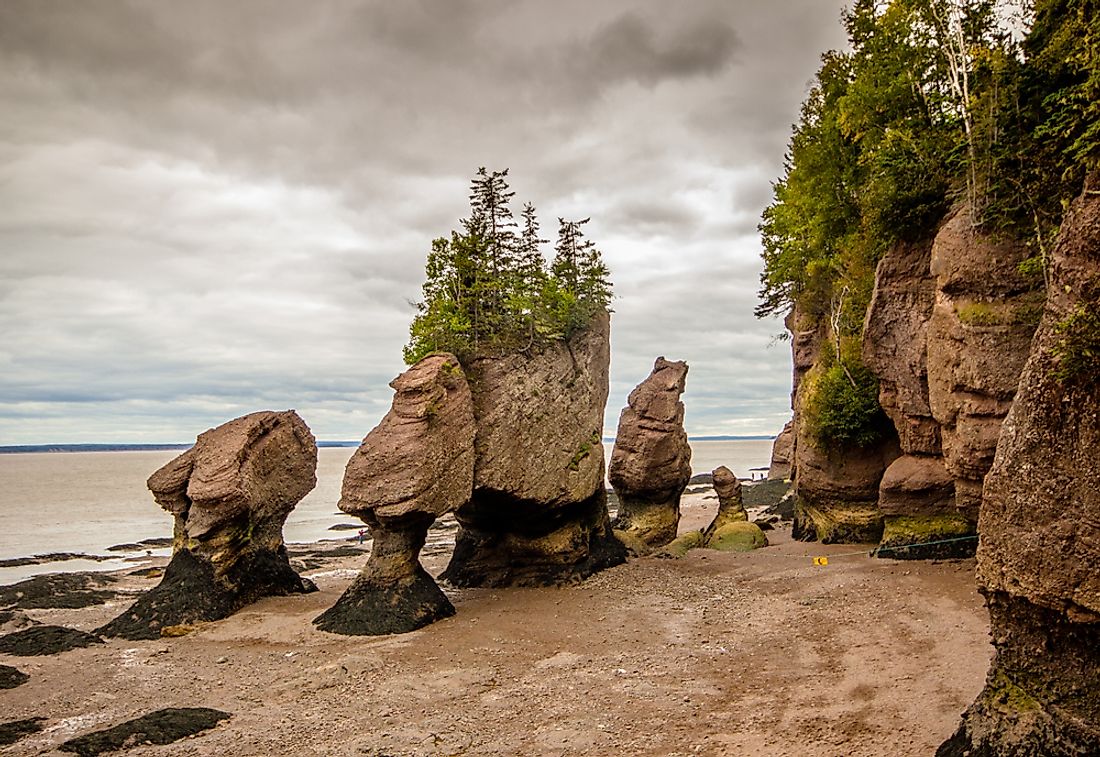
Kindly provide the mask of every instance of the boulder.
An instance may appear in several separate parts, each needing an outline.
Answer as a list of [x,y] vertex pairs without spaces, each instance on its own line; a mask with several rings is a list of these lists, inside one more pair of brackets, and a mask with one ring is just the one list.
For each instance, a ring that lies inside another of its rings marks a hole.
[[262,411],[247,415],[200,434],[194,446],[155,472],[147,483],[156,501],[175,518],[172,558],[159,585],[141,596],[133,606],[98,631],[104,635],[135,639],[158,638],[162,627],[222,619],[262,597],[304,592],[316,589],[290,567],[282,534],[283,523],[296,504],[316,485],[317,445],[307,426],[293,410],[280,412]]
[[566,339],[529,353],[476,358],[464,366],[472,396],[476,430],[473,492],[469,501],[454,511],[460,526],[452,559],[442,578],[457,586],[537,586],[574,582],[625,560],[626,550],[612,533],[604,485],[603,416],[608,390],[610,316],[604,312]]
[[614,528],[633,533],[651,546],[661,546],[675,539],[680,515],[680,498],[691,476],[690,458],[691,452],[684,427],[684,406],[680,398],[684,390],[688,366],[683,361],[668,361],[659,356],[650,375],[632,391],[621,414],[607,477],[621,502]]
[[965,714],[958,732],[940,748],[938,755],[1100,755],[1100,547],[1100,470],[1095,461],[1100,445],[1100,247],[1100,175],[1093,175],[1084,194],[1071,205],[1051,254],[1050,281],[1044,312],[1011,409],[1003,423],[994,464],[986,477],[979,521],[978,580],[989,607],[995,655],[984,689]]
[[475,429],[471,394],[463,371],[456,356],[442,353],[427,356],[390,383],[395,392],[390,411],[366,437],[346,466],[339,509],[363,520],[370,528],[373,544],[366,567],[332,607],[313,621],[321,630],[352,635],[373,635],[407,632],[454,614],[454,607],[419,562],[419,555],[434,519],[469,502],[473,485]]
[[768,475],[768,480],[786,480],[792,478],[793,470],[795,434],[793,421],[788,421],[773,442],[773,444]]
[[706,548],[722,551],[745,552],[768,546],[768,541],[763,531],[757,524],[744,521],[734,521],[726,524],[717,529],[706,541]]
[[742,501],[742,487],[740,482],[732,471],[725,466],[721,466],[713,471],[714,488],[719,500],[718,510],[713,520],[705,532],[706,539],[710,540],[718,529],[729,523],[749,520]]
[[942,456],[903,455],[888,466],[881,481],[879,502],[884,522],[884,532],[875,556],[899,559],[941,559],[973,555],[977,540],[972,523],[960,514],[955,507],[955,480],[946,469]]

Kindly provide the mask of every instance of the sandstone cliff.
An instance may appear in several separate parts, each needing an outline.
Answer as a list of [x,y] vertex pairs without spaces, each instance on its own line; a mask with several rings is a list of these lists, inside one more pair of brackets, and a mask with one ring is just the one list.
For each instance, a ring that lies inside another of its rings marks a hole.
[[1062,755],[1100,754],[1100,524],[1100,472],[1095,459],[1100,446],[1100,176],[1093,176],[1084,194],[1074,202],[1064,220],[1051,262],[1050,280],[1044,313],[1020,381],[1018,393],[1002,429],[992,469],[986,478],[979,522],[978,579],[990,609],[992,634],[996,652],[985,689],[967,712],[958,733],[940,749],[941,756]]
[[157,503],[175,516],[173,555],[160,584],[140,597],[131,608],[99,630],[102,634],[132,639],[158,638],[163,627],[220,619],[263,597],[316,590],[290,567],[281,530],[290,511],[315,485],[317,447],[308,427],[294,411],[281,412],[262,411],[239,418],[200,434],[194,446],[154,473],[147,483]]
[[[946,219],[931,242],[898,244],[886,254],[877,267],[874,292],[864,325],[863,358],[880,382],[880,403],[895,426],[903,456],[892,463],[880,482],[879,505],[885,524],[879,555],[910,558],[955,556],[973,553],[975,533],[982,481],[992,462],[1000,425],[1011,403],[1034,328],[1037,295],[1016,269],[1028,253],[1024,245],[974,231],[965,206]],[[928,547],[910,546],[936,542]]]
[[534,353],[475,359],[464,366],[471,390],[476,427],[473,490],[470,500],[455,511],[460,524],[455,551],[443,578],[458,586],[544,585],[578,580],[625,559],[625,549],[612,535],[604,485],[603,414],[608,392],[610,316],[604,311],[566,341],[554,343]]

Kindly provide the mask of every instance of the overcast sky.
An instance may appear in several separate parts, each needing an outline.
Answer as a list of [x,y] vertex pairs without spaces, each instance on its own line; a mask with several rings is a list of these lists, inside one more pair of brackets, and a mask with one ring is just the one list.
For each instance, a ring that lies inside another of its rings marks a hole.
[[839,0],[578,1],[420,0],[294,2],[3,0],[0,17],[0,444],[191,441],[202,430],[252,410],[296,408],[320,439],[359,439],[390,407],[389,381],[404,368],[401,357],[431,238],[447,234],[467,212],[467,185],[478,166],[509,170],[517,204],[532,201],[550,237],[559,217],[592,219],[586,230],[603,252],[615,283],[610,400],[604,429],[612,434],[627,393],[648,374],[656,356],[688,360],[687,425],[691,434],[774,434],[789,417],[790,359],[787,343],[772,344],[781,324],[752,318],[760,269],[757,221],[781,172],[784,148],[822,51],[843,45]]

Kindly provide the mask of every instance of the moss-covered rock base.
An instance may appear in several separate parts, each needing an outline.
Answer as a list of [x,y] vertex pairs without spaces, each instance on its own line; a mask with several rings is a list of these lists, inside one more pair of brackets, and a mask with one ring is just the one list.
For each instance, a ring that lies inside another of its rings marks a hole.
[[185,547],[175,552],[159,585],[142,595],[127,611],[96,631],[104,635],[135,640],[160,638],[162,628],[220,620],[263,597],[305,593],[317,590],[312,582],[299,576],[290,566],[285,547],[281,546],[276,550],[261,548],[244,550],[239,559],[219,574],[213,562]]
[[606,491],[601,487],[592,497],[576,505],[552,509],[506,496],[496,496],[486,491],[476,492],[469,506],[460,509],[455,513],[461,525],[450,564],[440,578],[457,587],[547,586],[576,583],[599,571],[626,562],[627,549],[613,534],[606,504]]
[[347,635],[383,635],[409,632],[455,614],[455,608],[433,579],[418,565],[414,575],[403,578],[396,583],[382,581],[366,573],[359,575],[334,605],[313,621],[320,630]]
[[960,514],[951,514],[916,516],[885,516],[882,542],[873,554],[877,557],[895,559],[945,559],[973,557],[977,546],[976,525]]
[[937,750],[937,757],[1077,757],[1100,754],[1100,622],[1071,622],[1065,615],[999,592],[987,596],[997,653],[984,689],[964,715],[960,729]]
[[767,539],[760,527],[753,523],[742,521],[734,521],[720,527],[711,535],[706,544],[706,548],[727,552],[746,552],[769,545]]

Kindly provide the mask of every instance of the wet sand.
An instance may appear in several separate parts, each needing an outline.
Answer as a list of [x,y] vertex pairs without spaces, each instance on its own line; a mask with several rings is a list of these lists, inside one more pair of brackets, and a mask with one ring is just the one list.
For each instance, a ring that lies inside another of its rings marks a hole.
[[[168,746],[135,745],[127,755],[540,755],[929,755],[954,731],[960,714],[981,689],[991,653],[986,612],[974,585],[972,560],[925,563],[871,559],[850,545],[823,546],[793,542],[786,527],[768,533],[773,546],[747,554],[694,550],[682,559],[640,558],[596,576],[580,586],[555,589],[447,590],[459,614],[416,632],[393,637],[344,637],[316,631],[309,621],[333,604],[365,560],[366,552],[319,561],[306,573],[321,589],[310,595],[268,599],[184,637],[144,642],[118,640],[49,657],[0,656],[0,661],[31,675],[27,684],[0,692],[1,721],[44,716],[44,730],[1,750],[2,755],[49,754],[64,740],[165,707],[212,707],[234,716],[214,729]],[[122,611],[132,599],[121,597],[105,605],[69,610],[28,610],[28,618],[90,630]],[[707,525],[717,503],[701,494],[685,497],[682,531]],[[440,540],[425,549],[424,563],[431,573],[441,572],[449,552]],[[137,591],[158,579],[129,576],[119,586]],[[826,568],[812,565],[813,555],[833,555]]]

